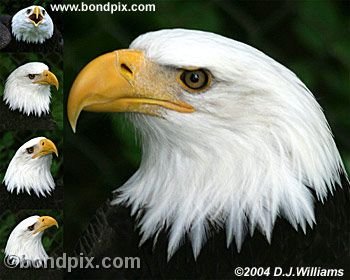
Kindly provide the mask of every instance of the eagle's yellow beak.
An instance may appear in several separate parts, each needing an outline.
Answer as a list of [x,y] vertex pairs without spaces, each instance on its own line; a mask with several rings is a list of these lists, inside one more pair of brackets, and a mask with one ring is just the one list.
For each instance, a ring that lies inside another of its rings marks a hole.
[[29,17],[29,19],[35,27],[38,27],[42,22],[44,18],[44,15],[43,15],[39,6],[35,6],[33,10],[33,12]]
[[42,74],[40,74],[40,75],[33,83],[41,84],[46,85],[51,85],[55,86],[58,91],[59,85],[59,83],[57,77],[51,72],[47,70],[44,70]]
[[175,95],[168,91],[162,81],[152,82],[146,79],[139,79],[146,71],[152,72],[156,72],[151,62],[145,58],[143,52],[136,50],[130,50],[126,49],[105,54],[95,59],[85,66],[78,75],[74,82],[69,95],[67,108],[68,118],[73,131],[75,132],[77,120],[82,110],[97,112],[138,112],[153,115],[157,115],[157,108],[161,107],[181,112],[193,112],[194,108],[190,105],[176,98]]
[[34,153],[32,157],[34,159],[38,157],[41,157],[51,153],[54,153],[57,157],[58,155],[58,151],[55,145],[51,140],[47,139],[42,139],[37,146],[37,147],[34,148]]
[[56,220],[53,218],[49,216],[40,216],[37,223],[35,226],[35,231],[34,229],[33,234],[35,234],[43,231],[50,227],[55,226],[58,228],[58,224]]

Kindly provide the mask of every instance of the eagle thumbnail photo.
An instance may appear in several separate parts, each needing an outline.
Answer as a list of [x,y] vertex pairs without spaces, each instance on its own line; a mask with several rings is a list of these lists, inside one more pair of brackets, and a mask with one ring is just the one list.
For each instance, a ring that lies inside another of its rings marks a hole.
[[0,131],[19,130],[58,130],[63,131],[63,91],[60,85],[63,81],[63,73],[62,71],[63,61],[61,53],[40,54],[32,53],[0,53],[0,114],[1,120],[0,127]]

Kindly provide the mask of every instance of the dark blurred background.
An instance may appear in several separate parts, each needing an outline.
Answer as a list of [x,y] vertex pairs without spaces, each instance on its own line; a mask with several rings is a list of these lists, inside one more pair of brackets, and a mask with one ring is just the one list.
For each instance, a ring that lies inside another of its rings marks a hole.
[[[64,34],[65,44],[64,50],[65,98],[67,98],[71,84],[81,68],[98,55],[117,49],[126,48],[135,37],[146,32],[166,28],[180,27],[214,32],[256,47],[294,71],[314,94],[323,108],[334,133],[338,147],[348,170],[350,166],[350,121],[349,114],[350,102],[349,79],[350,54],[349,25],[349,2],[328,1],[147,1],[156,4],[156,12],[133,13],[129,12],[110,14],[108,12],[64,13],[65,30]],[[122,185],[137,170],[140,159],[140,150],[136,142],[133,130],[124,120],[123,114],[104,114],[82,113],[77,128],[77,134],[73,134],[67,122],[65,122],[65,247],[68,252],[72,250],[81,232],[86,226],[98,207],[111,195],[111,191]],[[107,1],[92,0],[84,3],[106,3]]]

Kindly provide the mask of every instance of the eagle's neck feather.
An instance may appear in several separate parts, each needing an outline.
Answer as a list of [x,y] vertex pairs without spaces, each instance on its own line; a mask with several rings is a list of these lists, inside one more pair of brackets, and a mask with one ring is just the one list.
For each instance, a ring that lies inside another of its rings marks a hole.
[[[168,257],[170,258],[178,248],[186,232],[190,237],[195,258],[209,235],[208,228],[210,224],[226,230],[228,247],[234,239],[239,252],[247,232],[253,233],[256,228],[270,241],[274,224],[277,217],[285,217],[297,231],[299,225],[305,234],[307,225],[312,227],[315,222],[314,205],[314,198],[309,188],[314,189],[318,199],[323,201],[339,181],[339,171],[343,169],[339,154],[330,133],[326,122],[321,122],[316,135],[305,135],[302,128],[291,125],[282,132],[280,126],[271,127],[267,134],[265,126],[259,127],[255,121],[252,127],[237,128],[221,127],[208,121],[208,126],[212,125],[213,129],[200,136],[197,131],[189,130],[182,126],[180,121],[178,126],[163,119],[136,115],[133,122],[140,131],[143,143],[143,155],[140,168],[121,188],[117,189],[119,195],[111,204],[124,204],[131,206],[132,214],[137,215],[142,236],[141,243],[148,239],[164,228],[169,229]],[[203,118],[199,113],[193,116],[192,125],[200,129]],[[308,148],[300,144],[305,141],[304,137],[309,141],[318,137],[319,141],[315,141]],[[307,125],[305,129],[313,133]]]
[[47,19],[47,23],[42,23],[39,27],[35,27],[33,24],[23,20],[24,15],[18,14],[13,17],[11,26],[12,28],[12,32],[14,36],[17,41],[22,41],[26,43],[42,44],[48,39],[50,39],[53,35],[54,27],[51,19]]
[[49,258],[42,244],[41,237],[42,239],[42,233],[39,233],[34,237],[27,234],[20,235],[14,232],[10,236],[7,243],[5,250],[5,254],[10,257],[13,256],[17,256],[15,261],[19,261],[22,263],[29,261],[45,261]]
[[[181,114],[167,110],[161,118],[134,114],[131,119],[142,136],[143,156],[139,170],[117,191],[117,197],[111,204],[120,203],[131,207],[132,214],[136,215],[142,236],[141,243],[165,229],[169,231],[168,258],[172,256],[179,246],[186,233],[191,240],[194,256],[198,255],[209,234],[209,224],[226,231],[228,247],[234,240],[239,251],[247,233],[253,234],[256,228],[270,241],[275,221],[278,217],[283,217],[296,229],[301,228],[305,233],[308,224],[311,228],[315,222],[314,199],[323,201],[340,181],[340,173],[345,171],[326,119],[319,105],[312,94],[293,72],[256,49],[233,40],[207,33],[178,30],[168,36],[163,31],[163,36],[142,35],[132,43],[131,47],[143,50],[150,59],[162,65],[193,66],[209,69],[215,78],[209,90],[200,94],[181,93],[181,99],[195,107],[195,113]],[[184,52],[183,45],[189,46]],[[163,47],[165,39],[167,48]]]
[[53,191],[55,187],[55,183],[50,171],[51,164],[52,160],[52,155],[48,155],[43,157],[31,160],[29,164],[27,161],[23,160],[16,156],[12,159],[9,165],[7,170],[3,181],[7,187],[7,191],[11,192],[20,193],[25,192],[29,194],[34,192],[38,197],[45,196]]
[[25,86],[20,83],[16,82],[15,77],[10,76],[6,83],[3,99],[8,106],[12,110],[18,110],[22,113],[28,115],[34,115],[39,117],[42,115],[48,114],[50,109],[50,102],[51,98],[50,87],[47,85],[38,85],[34,84]]

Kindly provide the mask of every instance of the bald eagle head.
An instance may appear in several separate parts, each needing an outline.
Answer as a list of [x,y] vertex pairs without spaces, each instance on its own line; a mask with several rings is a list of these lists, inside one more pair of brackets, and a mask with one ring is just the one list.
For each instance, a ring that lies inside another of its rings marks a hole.
[[14,36],[17,41],[23,41],[29,43],[42,44],[48,39],[52,37],[54,29],[53,21],[47,12],[43,7],[39,6],[31,6],[21,10],[14,15],[12,19],[12,32]]
[[130,206],[133,214],[138,218],[141,235],[141,243],[165,229],[169,232],[168,258],[174,254],[186,234],[191,240],[194,256],[198,255],[212,228],[226,230],[228,247],[234,240],[239,251],[247,233],[253,234],[257,228],[270,242],[275,220],[283,216],[295,229],[304,231],[315,223],[314,200],[324,201],[340,182],[340,173],[345,171],[327,122],[321,108],[312,94],[293,72],[260,51],[250,46],[212,33],[191,30],[175,29],[146,33],[132,42],[129,49],[116,51],[101,56],[89,63],[80,73],[73,84],[68,101],[68,116],[74,130],[81,110],[97,112],[130,112],[129,117],[140,133],[142,140],[143,155],[139,170],[117,191],[113,204],[124,204]]
[[32,62],[23,65],[14,70],[9,76],[5,85],[3,99],[11,110],[19,110],[22,114],[40,116],[49,113],[51,96],[50,87],[52,85],[58,89],[59,83],[55,75],[51,72],[49,70],[48,66],[43,63],[37,62]]
[[8,191],[12,193],[14,192],[18,194],[22,192],[27,192],[28,194],[35,193],[38,197],[45,196],[53,191],[55,187],[54,181],[50,171],[52,160],[52,154],[54,153],[58,155],[57,149],[54,143],[50,140],[44,137],[38,137],[28,141],[19,148],[12,159],[7,169],[3,182],[6,186]]
[[58,224],[56,220],[49,216],[39,216],[35,215],[27,218],[22,221],[15,227],[11,233],[6,245],[5,252],[7,258],[7,263],[17,266],[25,265],[25,267],[32,266],[39,267],[44,265],[48,258],[48,256],[42,244],[41,239],[43,234],[45,230],[55,225],[58,229]]

